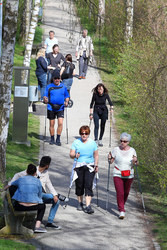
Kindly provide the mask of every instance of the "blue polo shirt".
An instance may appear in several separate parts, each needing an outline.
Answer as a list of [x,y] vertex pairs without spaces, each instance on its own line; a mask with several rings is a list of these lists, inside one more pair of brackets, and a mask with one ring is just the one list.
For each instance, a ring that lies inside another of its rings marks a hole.
[[[65,99],[70,97],[66,87],[63,83],[59,83],[61,84],[59,85],[58,86],[53,83],[52,83],[48,85],[47,86],[45,92],[45,93],[44,97],[45,96],[47,97],[49,102],[53,104],[55,104],[62,105],[60,109],[55,111],[60,111],[64,110],[64,103]],[[47,109],[51,111],[53,111],[53,110],[52,106],[48,103],[47,105]],[[50,90],[50,99],[49,96],[49,89],[51,88],[55,88]]]

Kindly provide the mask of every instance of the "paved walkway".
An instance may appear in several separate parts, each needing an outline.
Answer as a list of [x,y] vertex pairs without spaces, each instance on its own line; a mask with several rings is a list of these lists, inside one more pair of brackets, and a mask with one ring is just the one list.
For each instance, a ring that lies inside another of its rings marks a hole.
[[[58,225],[62,226],[62,230],[58,231],[48,229],[48,233],[36,235],[33,241],[40,249],[60,249],[77,250],[82,249],[86,250],[95,249],[103,250],[118,249],[154,249],[153,244],[146,225],[141,207],[140,197],[136,199],[136,194],[132,189],[126,207],[126,217],[123,221],[118,219],[118,214],[114,186],[111,178],[109,197],[108,213],[105,209],[106,205],[106,192],[108,165],[107,155],[110,150],[109,145],[109,122],[108,120],[104,138],[104,147],[99,148],[99,173],[100,177],[99,190],[99,208],[96,204],[96,192],[92,202],[95,212],[92,216],[76,210],[77,202],[74,192],[74,185],[71,191],[70,203],[65,210],[61,205],[56,216],[55,221]],[[71,171],[73,162],[69,156],[70,147],[76,136],[78,136],[78,131],[81,125],[89,124],[89,106],[92,94],[91,90],[100,80],[97,70],[92,67],[89,68],[86,80],[80,80],[74,78],[71,94],[74,104],[72,108],[68,110],[68,122],[69,144],[67,144],[66,137],[66,118],[64,122],[64,127],[61,140],[63,142],[61,147],[54,146],[49,144],[48,122],[46,122],[46,140],[44,143],[45,127],[45,116],[40,116],[40,124],[41,146],[39,159],[44,155],[50,155],[52,158],[52,163],[50,167],[50,173],[51,179],[58,192],[62,194],[67,195]],[[72,53],[74,61],[78,71],[78,66],[75,60],[75,48],[76,40],[79,36],[80,28],[78,20],[74,12],[74,7],[70,1],[46,0],[44,7],[44,40],[48,35],[49,30],[54,30],[59,41],[60,50],[63,54]],[[117,145],[114,128],[112,128],[112,148]],[[48,205],[45,218],[46,222],[48,211],[49,205]],[[93,138],[93,133],[91,133],[91,138]],[[91,127],[93,129],[93,123]]]

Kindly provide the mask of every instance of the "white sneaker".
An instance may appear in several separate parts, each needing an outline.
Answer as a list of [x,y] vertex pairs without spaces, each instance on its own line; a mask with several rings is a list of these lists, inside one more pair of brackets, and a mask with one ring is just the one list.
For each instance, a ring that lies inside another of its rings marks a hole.
[[102,148],[103,144],[101,139],[100,141],[99,139],[98,146],[101,146]]
[[98,140],[95,140],[96,145],[98,146]]
[[124,219],[125,217],[125,212],[121,211],[119,217],[119,219]]

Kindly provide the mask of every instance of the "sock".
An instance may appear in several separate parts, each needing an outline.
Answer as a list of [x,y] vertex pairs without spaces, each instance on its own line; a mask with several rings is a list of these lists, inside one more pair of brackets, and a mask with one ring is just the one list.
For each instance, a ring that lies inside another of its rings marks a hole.
[[51,141],[54,141],[54,136],[55,135],[51,136]]
[[59,142],[60,142],[60,135],[57,134],[57,138],[56,141]]

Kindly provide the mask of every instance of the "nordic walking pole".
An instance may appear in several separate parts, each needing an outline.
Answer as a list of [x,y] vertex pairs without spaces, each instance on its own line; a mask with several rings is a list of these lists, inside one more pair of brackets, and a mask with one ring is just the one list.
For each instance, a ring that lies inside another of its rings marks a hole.
[[89,126],[90,129],[91,127],[91,125],[92,119],[90,119]]
[[66,131],[67,141],[67,145],[68,143],[68,126],[67,113],[67,106],[66,108]]
[[96,173],[96,189],[97,201],[97,208],[99,206],[98,201],[98,182],[97,177],[98,173]]
[[[70,192],[72,187],[72,182],[74,181],[71,181],[68,192],[67,199],[69,203]],[[74,171],[77,165],[78,159],[80,157],[78,157],[75,164]],[[65,209],[67,207],[68,203],[67,203],[62,207]],[[80,154],[79,151],[78,154]]]
[[112,127],[112,118],[111,107],[110,110],[110,130],[109,143],[109,147],[111,147],[111,141],[112,137],[111,139],[112,135],[111,133]]
[[139,188],[141,195],[142,203],[144,211],[145,214],[146,212],[146,210],[144,202],[144,198],[143,197],[141,185],[138,173],[137,166],[135,163],[136,171],[136,172],[138,183]]
[[[110,173],[110,166],[111,164],[109,159],[108,162],[109,163],[108,166],[108,173],[107,186],[107,193],[106,206],[106,212],[108,210],[109,196],[109,187]],[[111,152],[108,153],[111,154]]]

